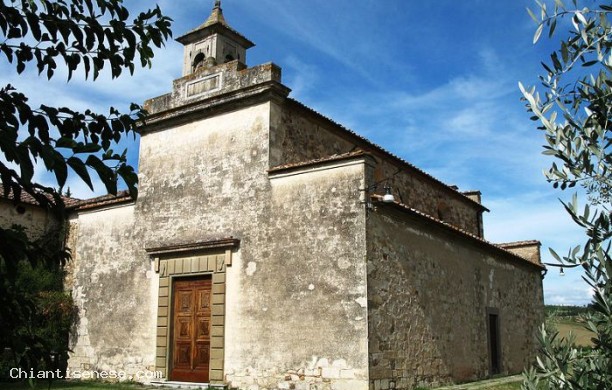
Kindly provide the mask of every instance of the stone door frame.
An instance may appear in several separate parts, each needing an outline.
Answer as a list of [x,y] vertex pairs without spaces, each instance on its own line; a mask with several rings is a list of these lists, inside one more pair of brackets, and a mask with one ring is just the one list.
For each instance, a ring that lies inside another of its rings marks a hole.
[[156,337],[156,349],[155,370],[162,372],[164,378],[168,379],[170,371],[172,353],[171,349],[172,287],[174,279],[211,275],[212,281],[212,298],[210,358],[209,384],[224,384],[225,311],[226,268],[231,265],[232,254],[239,244],[239,240],[230,238],[229,239],[201,242],[190,244],[152,248],[147,249],[148,254],[153,258],[155,271],[159,276]]

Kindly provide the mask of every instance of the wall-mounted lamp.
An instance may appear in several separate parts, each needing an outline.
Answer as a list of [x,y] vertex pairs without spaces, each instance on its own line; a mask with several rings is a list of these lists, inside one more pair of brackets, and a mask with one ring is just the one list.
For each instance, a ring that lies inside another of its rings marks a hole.
[[[580,262],[582,263],[572,264],[567,264],[547,263],[542,263],[542,264],[547,266],[559,268],[560,269],[559,276],[561,276],[562,277],[566,275],[564,271],[564,268],[573,268],[581,266],[585,266],[588,262]],[[546,275],[547,271],[545,269],[542,275],[542,279]]]
[[[365,203],[368,210],[376,210],[371,200],[371,195],[378,187],[383,181],[387,181],[389,179],[385,179],[371,185],[366,188],[359,190],[365,192],[365,199],[363,203]],[[392,192],[392,188],[387,184],[383,187],[385,192],[382,198],[382,203],[391,203],[395,202],[395,198]]]
[[393,194],[391,192],[391,188],[388,184],[384,187],[385,193],[382,199],[382,201],[385,203],[391,203],[395,202],[395,198]]

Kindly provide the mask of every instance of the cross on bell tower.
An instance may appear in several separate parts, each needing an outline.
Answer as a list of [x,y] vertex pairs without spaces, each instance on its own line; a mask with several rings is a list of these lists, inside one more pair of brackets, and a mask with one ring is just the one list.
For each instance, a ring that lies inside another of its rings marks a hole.
[[230,27],[223,15],[220,0],[215,0],[214,6],[210,15],[206,21],[197,28],[184,35],[177,38],[178,42],[184,45],[183,77],[193,73],[200,68],[207,68],[228,62],[236,60],[246,65],[246,51],[255,44]]

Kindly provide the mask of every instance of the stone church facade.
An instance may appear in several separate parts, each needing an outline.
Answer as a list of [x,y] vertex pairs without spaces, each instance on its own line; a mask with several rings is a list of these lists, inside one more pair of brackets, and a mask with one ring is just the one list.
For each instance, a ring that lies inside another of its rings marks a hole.
[[162,372],[161,382],[190,382],[230,388],[255,390],[274,389],[410,389],[416,386],[473,380],[501,373],[517,373],[532,361],[536,348],[535,330],[543,320],[542,269],[537,241],[495,245],[484,240],[480,193],[458,191],[293,99],[281,81],[281,68],[271,63],[247,68],[245,55],[253,43],[226,24],[218,1],[205,24],[177,39],[184,47],[183,76],[173,82],[172,92],[145,102],[150,115],[141,128],[138,199],[106,196],[77,203],[68,222],[73,258],[67,283],[79,308],[79,320],[71,342],[70,370],[122,370],[132,375],[145,370]]

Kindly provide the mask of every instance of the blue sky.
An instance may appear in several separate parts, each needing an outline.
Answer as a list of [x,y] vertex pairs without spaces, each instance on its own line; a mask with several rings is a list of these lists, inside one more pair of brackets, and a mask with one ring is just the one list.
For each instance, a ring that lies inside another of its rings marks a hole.
[[[542,172],[551,162],[540,153],[543,137],[525,111],[517,84],[534,85],[541,70],[539,63],[547,57],[560,38],[532,45],[535,24],[526,12],[526,7],[536,8],[531,0],[441,0],[435,1],[383,0],[222,0],[224,15],[231,26],[256,43],[247,56],[249,66],[272,61],[283,68],[283,83],[293,90],[291,96],[434,175],[446,183],[458,185],[461,190],[482,190],[484,203],[492,212],[485,214],[485,237],[492,242],[538,239],[542,242],[543,261],[551,261],[548,246],[563,252],[571,245],[580,243],[581,235],[562,208],[558,198],[570,199],[571,193],[556,192],[545,180]],[[102,112],[111,105],[125,111],[131,101],[141,103],[146,99],[170,92],[172,80],[181,76],[182,46],[172,40],[165,48],[157,51],[152,69],[139,69],[134,76],[111,80],[106,76],[95,82],[74,79],[68,85],[60,73],[51,83],[36,76],[35,70],[29,69],[20,77],[4,61],[0,63],[0,82],[12,84],[32,97],[32,101],[78,108],[93,107]],[[544,280],[545,302],[551,304],[586,304],[589,300],[589,290],[577,271],[569,271],[562,279],[553,268]],[[173,30],[176,37],[201,24],[210,12],[214,0],[180,1],[163,0],[159,2],[163,11],[175,20]],[[71,179],[70,186],[75,196],[87,197],[103,193],[104,187],[98,184],[93,194],[77,179]],[[154,1],[130,0],[125,3],[137,11],[154,6]],[[121,145],[129,147],[131,162],[137,164],[138,139]],[[37,173],[44,180],[45,172]]]

